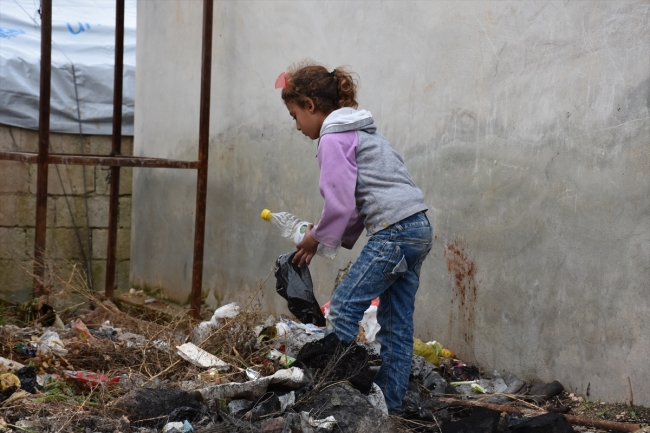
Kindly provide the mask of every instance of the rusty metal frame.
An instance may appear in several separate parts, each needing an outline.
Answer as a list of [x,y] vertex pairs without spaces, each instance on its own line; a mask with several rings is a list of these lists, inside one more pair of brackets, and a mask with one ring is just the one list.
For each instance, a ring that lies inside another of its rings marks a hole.
[[44,281],[45,269],[44,257],[46,238],[48,171],[49,164],[96,166],[110,166],[109,217],[105,295],[109,299],[113,299],[115,282],[117,228],[119,213],[119,189],[120,167],[197,169],[197,188],[190,315],[195,319],[200,318],[207,191],[208,158],[213,19],[213,0],[203,0],[202,53],[198,161],[191,161],[121,155],[122,104],[125,0],[116,0],[116,18],[112,150],[111,155],[63,154],[49,152],[50,122],[52,22],[52,0],[42,0],[41,11],[41,58],[39,114],[39,138],[38,153],[0,151],[0,160],[37,164],[36,223],[34,246],[34,263],[33,296],[37,297],[45,293]]

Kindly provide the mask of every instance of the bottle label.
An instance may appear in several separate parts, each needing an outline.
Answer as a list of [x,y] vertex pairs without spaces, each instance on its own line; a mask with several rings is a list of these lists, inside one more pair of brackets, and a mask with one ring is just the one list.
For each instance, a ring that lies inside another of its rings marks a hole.
[[308,226],[308,224],[302,224],[296,231],[293,239],[296,244],[300,243],[303,239],[306,232],[306,230]]

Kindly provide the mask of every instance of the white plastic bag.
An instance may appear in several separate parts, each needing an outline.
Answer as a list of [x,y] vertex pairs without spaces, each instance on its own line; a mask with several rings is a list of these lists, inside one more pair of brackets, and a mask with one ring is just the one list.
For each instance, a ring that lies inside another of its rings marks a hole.
[[52,353],[62,357],[66,356],[68,352],[58,334],[59,333],[49,330],[48,330],[36,341],[38,353],[42,355],[48,355]]
[[212,317],[211,322],[216,326],[220,326],[225,321],[222,319],[230,319],[236,317],[240,311],[240,307],[234,302],[231,303],[218,308],[214,313]]
[[363,318],[360,323],[364,330],[365,337],[368,342],[374,342],[377,333],[381,328],[377,321],[377,306],[371,305],[364,313]]

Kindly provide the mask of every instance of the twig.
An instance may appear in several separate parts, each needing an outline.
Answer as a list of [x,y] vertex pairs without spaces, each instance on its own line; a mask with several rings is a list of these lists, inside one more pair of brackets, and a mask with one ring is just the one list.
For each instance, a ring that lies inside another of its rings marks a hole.
[[88,395],[81,404],[78,408],[76,412],[71,415],[62,426],[58,429],[56,433],[60,433],[74,418],[83,408],[90,397],[95,388],[91,388],[91,389]]
[[8,424],[4,424],[5,427],[8,427],[31,433],[34,431],[30,428],[28,427],[21,427],[16,425]]
[[[567,415],[563,415],[571,424],[597,428],[607,430],[626,432],[633,432],[641,428],[640,424],[625,423],[601,420],[581,416]],[[443,397],[438,399],[444,403],[451,405],[474,407],[476,406],[483,407],[501,412],[514,413],[521,413],[528,416],[539,416],[548,412],[542,411],[537,411],[529,409],[525,409],[509,406],[493,404],[472,400],[461,400]]]
[[627,376],[627,380],[629,389],[630,398],[629,402],[629,406],[633,406],[634,405],[633,400],[633,395],[631,383],[629,376]]
[[182,359],[177,359],[176,361],[169,366],[164,370],[153,376],[148,379],[143,385],[148,383],[155,379],[156,378],[172,369],[172,367],[173,367],[180,363]]

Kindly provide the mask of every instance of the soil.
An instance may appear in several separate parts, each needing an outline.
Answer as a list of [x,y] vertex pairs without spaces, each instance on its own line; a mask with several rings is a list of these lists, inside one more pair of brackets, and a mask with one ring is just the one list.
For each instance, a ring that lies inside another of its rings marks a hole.
[[[566,406],[570,409],[568,414],[596,419],[645,425],[650,425],[650,408],[641,407],[618,403],[613,404],[599,401],[594,401],[575,396],[564,391],[562,394],[552,400],[549,406]],[[588,428],[580,427],[580,431],[584,431],[603,432],[605,430],[596,430],[592,428]]]
[[[89,300],[89,307],[62,319],[66,323],[75,318],[82,318],[93,335],[87,336],[72,329],[55,329],[68,351],[66,356],[36,355],[28,350],[31,344],[48,329],[40,325],[37,318],[20,323],[20,327],[0,326],[0,356],[33,366],[38,374],[58,374],[60,378],[47,388],[16,401],[5,401],[0,410],[0,425],[17,426],[16,431],[83,431],[88,428],[95,432],[129,431],[128,421],[110,410],[113,403],[123,397],[130,390],[121,386],[94,386],[63,379],[63,370],[84,371],[103,374],[109,377],[126,376],[134,388],[147,384],[157,387],[178,387],[182,381],[194,381],[206,372],[177,357],[171,348],[185,341],[191,326],[186,314],[157,321],[161,315],[133,317],[120,311],[113,303]],[[330,401],[331,397],[319,396],[321,392],[332,389],[343,381],[349,381],[356,389],[367,392],[373,377],[371,366],[376,366],[376,356],[367,352],[359,346],[342,346],[329,337],[306,345],[297,357],[299,366],[309,366],[314,373],[311,389],[300,392],[302,402]],[[233,365],[252,368],[266,376],[274,373],[280,366],[263,356],[270,349],[264,345],[256,351],[250,343],[258,340],[254,330],[268,316],[259,311],[243,312],[200,346]],[[589,400],[564,392],[539,406],[540,410],[562,410],[571,415],[632,424],[650,425],[650,408]],[[443,415],[457,420],[466,408],[433,405],[425,408],[436,416],[435,420],[416,419],[409,421],[394,417],[390,419],[402,426],[400,431],[437,431]],[[97,334],[97,328],[107,320],[123,333],[139,334],[144,337],[144,343],[115,340],[106,335]],[[240,382],[247,380],[245,373],[240,372],[219,374],[207,379],[215,383]],[[606,431],[587,427],[574,426],[575,431],[601,433]],[[366,417],[365,425],[380,432],[374,423],[379,416]],[[213,421],[204,417],[204,424]],[[2,320],[12,319],[5,314]],[[130,431],[137,431],[132,423]],[[348,395],[340,391],[337,396]],[[202,430],[197,422],[197,432]]]

